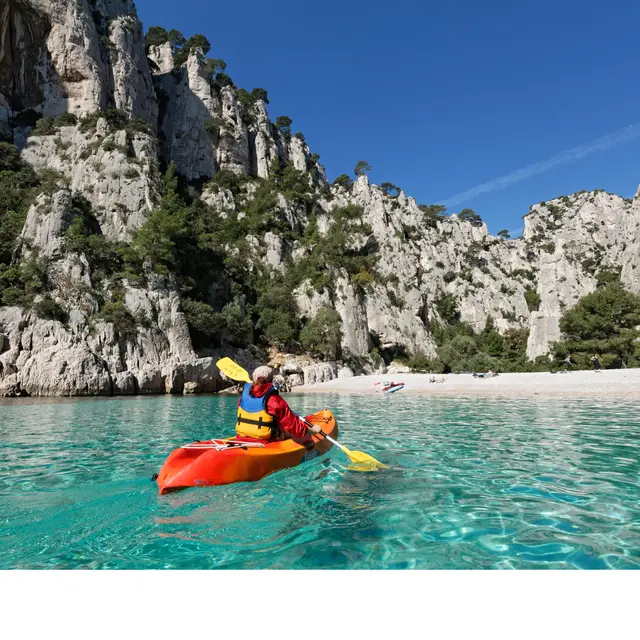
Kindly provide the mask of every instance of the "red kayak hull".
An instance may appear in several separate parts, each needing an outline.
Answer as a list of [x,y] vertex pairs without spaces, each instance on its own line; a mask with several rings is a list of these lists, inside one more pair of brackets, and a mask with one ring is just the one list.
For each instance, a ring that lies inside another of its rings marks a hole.
[[[214,440],[186,445],[175,450],[169,455],[158,474],[157,481],[160,494],[196,486],[212,486],[243,482],[257,481],[276,471],[294,466],[324,454],[331,449],[332,444],[323,437],[313,435],[314,447],[310,450],[292,440],[265,443],[265,447],[237,447],[221,450],[206,447],[221,443],[236,443],[235,437],[218,441]],[[338,425],[331,411],[324,410],[306,417],[313,424],[320,424],[325,433],[336,440],[338,434]]]

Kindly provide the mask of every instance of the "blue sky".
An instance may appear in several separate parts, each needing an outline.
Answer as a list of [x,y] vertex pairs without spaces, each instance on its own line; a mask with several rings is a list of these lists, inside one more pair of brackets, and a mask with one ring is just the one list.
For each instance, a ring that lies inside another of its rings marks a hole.
[[[424,204],[439,203],[468,190],[640,121],[637,32],[640,21],[640,3],[618,0],[601,2],[579,0],[441,0],[352,3],[330,0],[314,3],[297,0],[225,2],[197,0],[137,0],[138,12],[146,28],[155,24],[181,30],[185,36],[203,32],[212,43],[211,55],[226,60],[229,74],[238,87],[268,89],[270,116],[287,115],[293,119],[293,131],[302,130],[313,151],[319,153],[330,179],[351,170],[360,158],[374,166],[370,178],[377,183],[390,181]],[[451,213],[468,206],[479,212],[492,231],[521,228],[521,218],[533,203],[584,189],[603,189],[631,198],[640,182],[640,135],[632,139],[497,190],[478,194],[449,208]]]

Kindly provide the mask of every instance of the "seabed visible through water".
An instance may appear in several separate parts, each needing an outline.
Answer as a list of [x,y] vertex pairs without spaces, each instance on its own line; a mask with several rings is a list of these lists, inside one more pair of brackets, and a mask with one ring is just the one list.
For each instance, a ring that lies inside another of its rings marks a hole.
[[339,419],[341,443],[372,455],[391,467],[371,474],[350,472],[348,459],[339,451],[255,483],[196,489],[160,496],[150,478],[172,449],[186,442],[232,434],[237,399],[217,396],[141,398],[52,402],[2,402],[0,411],[0,569],[72,568],[373,569],[532,569],[555,568],[606,569],[640,568],[640,401],[541,398],[514,399],[423,397],[398,394],[376,398],[312,394],[287,396],[293,408],[303,414],[330,407]]

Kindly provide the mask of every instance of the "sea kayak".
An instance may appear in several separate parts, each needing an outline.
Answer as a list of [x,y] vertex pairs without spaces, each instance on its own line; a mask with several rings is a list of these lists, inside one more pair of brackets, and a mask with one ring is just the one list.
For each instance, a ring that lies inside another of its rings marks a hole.
[[[263,443],[251,443],[239,442],[235,438],[212,440],[187,444],[173,451],[166,460],[157,476],[157,482],[160,494],[196,486],[208,486],[229,484],[238,482],[257,481],[274,472],[286,468],[293,467],[322,455],[331,449],[332,444],[322,436],[313,435],[314,446],[310,449],[291,440]],[[324,410],[305,418],[313,424],[320,424],[325,433],[336,440],[338,434],[338,425],[331,411]]]
[[391,393],[401,390],[405,387],[404,383],[400,383],[384,388],[383,391],[388,394]]

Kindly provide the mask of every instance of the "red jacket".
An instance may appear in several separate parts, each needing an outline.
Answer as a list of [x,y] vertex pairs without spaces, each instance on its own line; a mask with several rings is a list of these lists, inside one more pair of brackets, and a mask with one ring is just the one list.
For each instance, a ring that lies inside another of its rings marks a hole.
[[[279,394],[273,394],[268,398],[266,409],[268,414],[275,417],[278,427],[295,437],[300,439],[304,438],[307,433],[307,426],[292,412],[287,403]],[[271,386],[270,382],[262,384],[252,384],[250,393],[255,397],[261,397],[265,395]],[[238,437],[239,440],[246,441],[254,441],[254,438],[246,437]],[[241,403],[239,399],[238,405]]]

